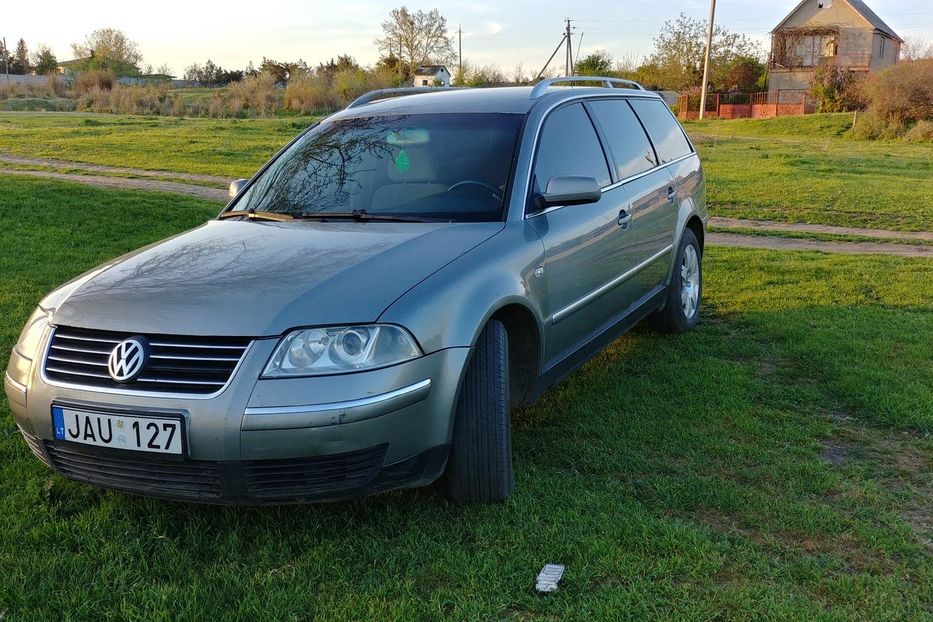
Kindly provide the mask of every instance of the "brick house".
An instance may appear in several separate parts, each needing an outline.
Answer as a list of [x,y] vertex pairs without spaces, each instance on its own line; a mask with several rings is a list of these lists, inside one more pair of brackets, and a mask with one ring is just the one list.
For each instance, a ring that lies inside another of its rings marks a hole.
[[898,61],[902,39],[861,0],[803,0],[771,31],[772,43],[769,64],[769,91],[807,90],[818,66],[830,65],[865,73],[890,66]]

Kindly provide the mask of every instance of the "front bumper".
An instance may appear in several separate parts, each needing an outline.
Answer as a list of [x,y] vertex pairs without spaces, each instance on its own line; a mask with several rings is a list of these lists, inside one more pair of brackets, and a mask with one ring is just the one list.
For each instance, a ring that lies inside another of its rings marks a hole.
[[[274,503],[339,499],[428,483],[440,476],[446,461],[459,381],[470,350],[465,348],[446,349],[397,366],[345,375],[256,381],[277,340],[258,340],[250,348],[226,389],[210,399],[187,396],[144,395],[58,385],[45,379],[36,364],[25,391],[7,382],[4,387],[15,419],[35,455],[66,477],[116,490],[159,497],[218,503]],[[135,413],[174,412],[185,420],[188,454],[182,461],[136,452],[102,449],[54,440],[51,413],[53,403]]]

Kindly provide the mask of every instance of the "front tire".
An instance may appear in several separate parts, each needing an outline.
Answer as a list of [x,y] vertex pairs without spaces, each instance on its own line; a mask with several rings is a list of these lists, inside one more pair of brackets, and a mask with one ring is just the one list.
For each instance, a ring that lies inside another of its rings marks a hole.
[[675,334],[682,333],[695,327],[698,322],[702,291],[702,252],[697,239],[692,230],[684,229],[676,257],[671,281],[667,289],[665,306],[652,316],[652,324],[658,331]]
[[504,325],[500,321],[491,320],[482,331],[467,367],[457,404],[451,449],[447,470],[448,493],[454,500],[472,502],[496,502],[505,500],[511,493],[514,486],[514,477],[511,454],[509,386],[508,336]]

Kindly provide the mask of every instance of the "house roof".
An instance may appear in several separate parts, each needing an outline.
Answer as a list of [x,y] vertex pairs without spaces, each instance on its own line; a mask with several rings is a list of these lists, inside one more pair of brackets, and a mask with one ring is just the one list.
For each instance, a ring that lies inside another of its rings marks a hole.
[[874,28],[894,38],[899,41],[903,41],[890,27],[861,0],[844,0],[854,9],[870,22]]
[[432,66],[425,66],[419,67],[415,73],[415,75],[424,76],[435,76],[443,72],[447,72],[449,75],[449,72],[445,66],[441,65],[434,65]]
[[57,63],[58,67],[65,67],[82,63],[89,61],[91,57],[86,58],[81,58],[64,61]]
[[[867,21],[874,29],[895,39],[900,42],[904,42],[902,38],[876,14],[871,10],[863,0],[839,0],[845,2]],[[802,0],[772,31],[772,33],[780,29],[789,18],[807,3],[816,0]]]

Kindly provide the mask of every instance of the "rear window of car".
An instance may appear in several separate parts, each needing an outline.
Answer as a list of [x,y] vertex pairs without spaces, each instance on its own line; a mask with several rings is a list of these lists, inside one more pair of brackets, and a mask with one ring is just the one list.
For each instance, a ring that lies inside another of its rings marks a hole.
[[639,100],[631,100],[631,105],[647,130],[662,162],[668,162],[693,152],[681,128],[665,104],[658,100]]
[[549,179],[556,176],[582,176],[595,178],[601,186],[608,186],[611,182],[609,170],[602,148],[590,118],[581,104],[577,103],[558,109],[547,117],[540,138],[534,172],[537,192],[544,192]]
[[651,169],[657,165],[655,153],[638,119],[628,104],[623,100],[595,100],[588,104],[596,122],[603,134],[615,166],[618,179],[623,179]]

